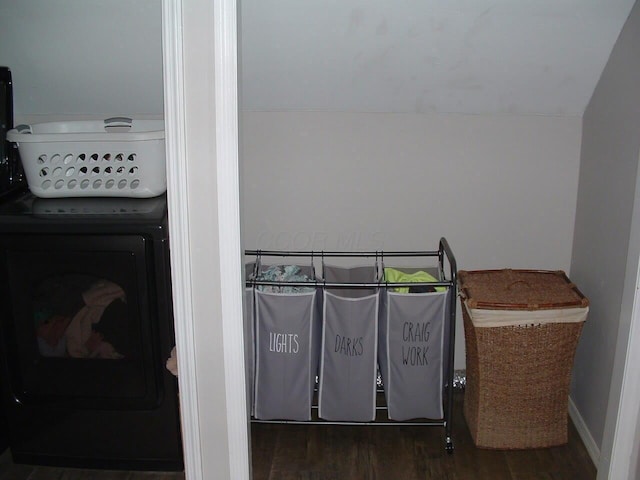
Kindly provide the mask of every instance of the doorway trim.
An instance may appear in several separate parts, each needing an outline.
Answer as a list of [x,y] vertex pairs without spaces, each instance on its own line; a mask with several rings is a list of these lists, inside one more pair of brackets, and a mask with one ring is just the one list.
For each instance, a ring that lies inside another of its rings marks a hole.
[[[640,374],[637,368],[640,358],[640,168],[637,174],[629,242],[627,250],[627,263],[618,335],[604,432],[602,441],[600,461],[598,467],[598,479],[635,479],[640,468],[638,449],[640,445]],[[637,158],[640,166],[640,151]]]
[[[179,360],[180,374],[178,378],[180,394],[180,407],[185,473],[187,478],[202,480],[202,455],[200,442],[199,417],[196,391],[195,350],[193,315],[191,296],[191,267],[189,257],[189,215],[186,193],[187,187],[185,122],[185,113],[184,104],[181,100],[184,95],[184,85],[183,81],[184,65],[182,51],[182,1],[162,0],[162,35],[164,94],[165,142],[167,165],[167,191],[170,222],[169,231],[172,245],[171,252],[172,287],[176,344]],[[179,319],[189,319],[189,321],[179,321]]]
[[[201,412],[208,405],[199,405],[196,369],[196,357],[201,361],[206,352],[196,352],[195,323],[202,320],[194,318],[192,274],[191,229],[188,192],[190,160],[187,155],[187,129],[190,119],[185,108],[186,100],[209,98],[209,91],[199,93],[198,88],[211,89],[211,85],[185,88],[185,69],[201,66],[187,65],[189,58],[185,55],[184,30],[200,18],[206,19],[196,24],[199,28],[212,23],[214,28],[202,28],[189,32],[190,42],[196,40],[207,49],[214,51],[213,67],[214,75],[210,80],[215,90],[215,115],[206,119],[207,126],[197,125],[215,136],[215,156],[216,186],[209,199],[203,198],[203,205],[217,206],[218,249],[211,252],[215,256],[224,280],[219,286],[221,299],[224,365],[200,365],[200,371],[209,368],[224,368],[224,380],[225,410],[219,412],[221,423],[226,424],[226,438],[217,438],[220,448],[228,452],[228,472],[232,480],[250,479],[248,427],[246,404],[242,310],[241,243],[239,221],[239,187],[237,105],[237,0],[162,0],[163,60],[168,197],[170,223],[172,280],[176,341],[178,355],[182,429],[186,478],[190,480],[205,480],[227,470],[221,465],[218,471],[209,473],[202,453],[216,447],[208,444],[204,429],[213,429],[216,425],[201,425]],[[203,76],[208,71],[203,65]]]

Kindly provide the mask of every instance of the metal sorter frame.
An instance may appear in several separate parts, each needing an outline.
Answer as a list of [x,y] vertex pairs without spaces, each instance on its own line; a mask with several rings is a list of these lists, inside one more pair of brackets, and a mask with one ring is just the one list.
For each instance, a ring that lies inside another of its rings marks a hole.
[[[370,422],[332,421],[320,419],[317,414],[318,406],[316,401],[312,406],[314,413],[312,420],[262,420],[252,417],[251,421],[257,423],[295,423],[334,425],[397,425],[404,424],[420,426],[442,426],[445,430],[446,449],[448,453],[453,453],[452,422],[454,379],[455,330],[457,291],[457,267],[455,258],[447,241],[444,237],[439,240],[438,250],[429,251],[373,251],[361,252],[246,250],[245,255],[248,260],[254,257],[258,265],[262,257],[290,257],[307,258],[312,265],[315,260],[340,257],[345,258],[367,257],[379,259],[383,263],[385,259],[401,257],[411,257],[416,258],[433,257],[437,258],[437,266],[441,281],[425,283],[389,283],[382,280],[375,282],[327,282],[322,280],[299,282],[282,282],[264,281],[247,278],[246,287],[267,286],[309,287],[325,289],[359,289],[374,288],[391,289],[399,287],[431,286],[447,288],[449,292],[447,309],[448,317],[445,321],[445,330],[446,348],[442,349],[443,373],[443,419],[433,419],[398,421],[380,419]],[[386,411],[388,406],[379,401],[376,407],[377,412]],[[378,374],[378,397],[382,398],[383,386]]]

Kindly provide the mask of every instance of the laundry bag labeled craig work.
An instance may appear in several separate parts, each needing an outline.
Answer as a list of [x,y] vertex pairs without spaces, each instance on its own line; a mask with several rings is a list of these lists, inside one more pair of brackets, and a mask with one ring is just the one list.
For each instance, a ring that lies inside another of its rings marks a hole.
[[[443,419],[443,379],[445,363],[444,358],[447,352],[445,348],[445,327],[447,320],[449,291],[446,287],[427,287],[421,286],[392,288],[391,284],[382,294],[382,306],[380,311],[379,356],[380,371],[384,387],[389,419],[401,421],[418,418]],[[385,269],[385,281],[399,283],[434,281],[440,280],[423,270],[409,269]]]
[[[336,421],[374,421],[376,414],[376,399],[378,314],[380,297],[379,288],[335,288],[326,290],[324,294],[322,316],[322,340],[318,396],[319,416],[325,420]],[[375,266],[365,266],[350,268],[324,266],[324,280],[328,282],[363,283],[375,283],[377,270]]]
[[[254,406],[254,418],[265,420],[298,420],[302,421],[311,419],[311,407],[317,372],[319,340],[320,333],[319,312],[321,291],[314,287],[280,286],[257,286],[255,290],[255,338],[256,348]],[[272,267],[266,270],[262,267],[256,279],[265,279],[265,273],[276,271],[276,281],[309,281],[314,277],[312,268],[289,265]]]

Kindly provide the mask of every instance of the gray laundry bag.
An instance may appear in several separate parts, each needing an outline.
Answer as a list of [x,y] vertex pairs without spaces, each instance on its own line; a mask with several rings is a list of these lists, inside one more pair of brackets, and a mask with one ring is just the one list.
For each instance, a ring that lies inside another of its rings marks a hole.
[[[322,341],[318,395],[319,417],[332,421],[351,421],[362,422],[374,420],[376,415],[377,346],[378,326],[378,316],[380,297],[379,289],[334,288],[325,291],[322,315]],[[376,267],[369,266],[350,268],[333,267],[325,266],[324,271],[324,279],[328,282],[371,283],[376,280]]]
[[379,352],[378,357],[388,411],[389,419],[401,421],[418,418],[439,419],[443,418],[443,387],[444,369],[447,364],[445,342],[445,328],[447,321],[449,291],[422,293],[398,293],[389,288],[382,292],[382,299],[380,313]]
[[[254,379],[255,357],[255,336],[254,313],[254,286],[245,287],[244,300],[243,320],[245,363],[246,381],[246,389],[250,411],[252,416],[254,413]],[[245,280],[249,281],[253,278],[256,262],[245,263]]]
[[310,288],[303,292],[287,293],[275,293],[262,291],[257,287],[254,294],[255,308],[255,367],[254,418],[264,420],[296,420],[303,421],[311,419],[311,407],[317,374],[320,334],[320,327],[321,289]]

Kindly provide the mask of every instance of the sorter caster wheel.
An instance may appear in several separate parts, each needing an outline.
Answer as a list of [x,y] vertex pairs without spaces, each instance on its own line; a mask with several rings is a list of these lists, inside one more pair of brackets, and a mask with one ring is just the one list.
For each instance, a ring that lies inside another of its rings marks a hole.
[[449,437],[446,442],[446,451],[449,455],[453,454],[454,448],[452,440]]

